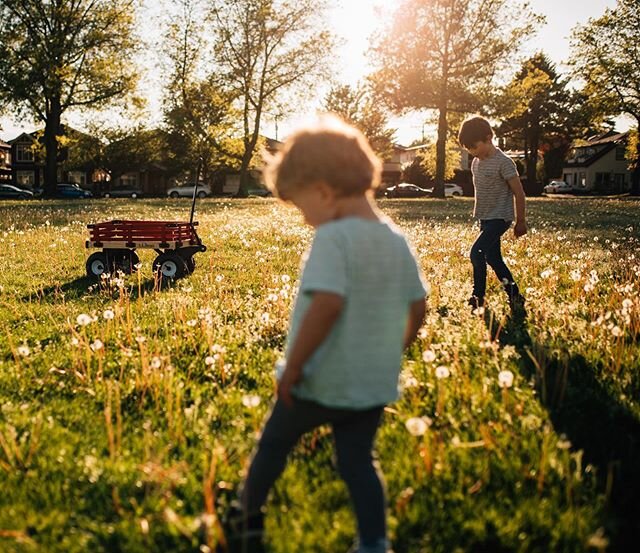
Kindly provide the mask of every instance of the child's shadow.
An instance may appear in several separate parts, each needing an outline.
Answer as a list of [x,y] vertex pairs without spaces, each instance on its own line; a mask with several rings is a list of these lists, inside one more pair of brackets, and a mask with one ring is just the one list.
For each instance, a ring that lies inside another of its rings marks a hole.
[[640,530],[640,420],[618,401],[618,394],[606,388],[598,377],[599,367],[595,366],[579,355],[564,355],[556,351],[551,351],[532,337],[525,312],[506,318],[504,324],[489,310],[485,310],[484,318],[493,339],[497,339],[502,346],[509,345],[515,347],[522,360],[521,368],[525,377],[535,379],[536,387],[542,403],[548,411],[556,432],[565,434],[574,448],[584,450],[584,461],[596,467],[601,490],[607,494],[609,518],[607,532],[611,539],[609,552],[627,552],[635,549]]

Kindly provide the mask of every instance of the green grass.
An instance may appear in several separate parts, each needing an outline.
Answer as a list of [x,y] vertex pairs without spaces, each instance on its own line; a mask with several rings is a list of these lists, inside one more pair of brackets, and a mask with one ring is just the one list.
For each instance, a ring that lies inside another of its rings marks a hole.
[[[86,223],[117,218],[180,220],[188,217],[188,201],[3,202],[0,211],[0,550],[9,552],[160,551],[205,551],[219,540],[218,521],[232,501],[274,392],[273,365],[283,345],[301,256],[313,235],[294,211],[270,199],[240,201],[206,200],[199,205],[200,234],[209,251],[198,255],[196,273],[169,288],[157,289],[150,270],[154,253],[143,249],[140,273],[96,285],[84,278]],[[471,289],[471,268],[466,255],[475,236],[468,200],[386,201],[381,206],[411,237],[432,290],[427,321],[403,366],[404,397],[389,408],[376,445],[388,488],[390,529],[396,553],[471,552],[626,551],[639,531],[640,461],[640,270],[638,202],[615,200],[530,200],[530,235],[518,241],[507,237],[502,250],[529,302],[526,321],[511,320],[493,274],[485,314],[471,314],[464,305]],[[347,494],[333,467],[331,435],[323,428],[302,440],[270,499],[267,521],[271,552],[346,552],[355,532]],[[500,388],[499,371],[512,371],[513,386]],[[408,432],[419,424],[413,418],[428,422],[425,433]],[[436,378],[436,367],[447,366],[449,377]],[[90,322],[84,327],[77,320],[84,313]]]

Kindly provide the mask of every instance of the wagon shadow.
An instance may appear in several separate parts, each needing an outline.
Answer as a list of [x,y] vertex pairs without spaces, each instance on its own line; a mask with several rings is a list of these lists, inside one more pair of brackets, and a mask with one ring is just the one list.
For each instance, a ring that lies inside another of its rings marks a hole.
[[515,347],[521,358],[521,369],[525,378],[534,378],[540,401],[547,410],[556,433],[565,434],[575,448],[584,452],[584,461],[596,467],[600,490],[606,494],[608,511],[607,534],[611,537],[609,552],[627,552],[635,549],[640,531],[640,472],[640,422],[598,378],[599,367],[592,365],[581,355],[563,356],[560,352],[550,350],[531,336],[526,315],[518,318],[508,317],[503,323],[487,308],[484,319],[493,339],[497,339],[502,347],[508,345]]
[[[109,286],[100,283],[94,279],[84,276],[62,284],[56,284],[29,292],[20,298],[22,302],[55,303],[61,301],[77,300],[87,295],[104,293],[105,290],[109,290]],[[159,281],[152,278],[146,278],[139,283],[133,282],[129,283],[127,288],[129,299],[136,300],[152,293],[169,289],[175,286],[175,281],[168,280],[164,279]],[[111,289],[115,292],[116,288],[111,284]]]

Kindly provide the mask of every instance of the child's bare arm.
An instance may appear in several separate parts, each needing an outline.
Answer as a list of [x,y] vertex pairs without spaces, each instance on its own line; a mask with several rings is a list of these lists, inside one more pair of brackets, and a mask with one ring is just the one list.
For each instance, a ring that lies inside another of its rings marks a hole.
[[527,233],[525,203],[525,195],[519,176],[515,176],[507,181],[509,186],[513,192],[514,196],[516,215],[516,223],[514,229],[514,234],[517,238]]
[[426,310],[425,299],[421,299],[411,303],[409,311],[409,316],[405,333],[404,346],[406,348],[413,342],[424,320]]
[[311,303],[303,318],[295,340],[286,361],[286,367],[278,386],[278,395],[286,404],[290,405],[292,401],[290,392],[292,387],[302,378],[302,367],[327,336],[342,311],[344,303],[344,298],[337,294],[326,292],[315,292]]

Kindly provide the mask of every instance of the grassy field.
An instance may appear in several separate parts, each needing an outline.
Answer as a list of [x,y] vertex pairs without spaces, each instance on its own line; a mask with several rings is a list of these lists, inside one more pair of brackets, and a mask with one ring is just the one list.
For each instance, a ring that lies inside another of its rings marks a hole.
[[[172,286],[158,289],[151,273],[152,252],[144,250],[139,273],[94,284],[84,277],[86,223],[114,218],[185,219],[190,205],[185,201],[2,202],[0,212],[0,552],[86,552],[213,551],[220,537],[219,522],[236,492],[259,428],[273,398],[273,365],[283,345],[300,259],[313,235],[294,211],[270,199],[239,201],[206,200],[199,205],[200,233],[209,250],[198,256],[196,273]],[[376,445],[388,487],[390,527],[395,553],[629,551],[640,531],[640,299],[640,203],[621,200],[530,200],[530,234],[522,240],[506,239],[503,251],[529,301],[525,321],[511,321],[496,279],[491,274],[487,311],[474,315],[464,306],[471,289],[471,268],[466,255],[477,231],[470,224],[470,200],[383,201],[381,208],[398,222],[412,240],[432,289],[427,322],[405,360],[402,376],[403,399],[389,407]],[[341,553],[347,550],[355,531],[346,491],[333,468],[331,435],[323,428],[301,442],[271,498],[266,524],[273,553]]]

